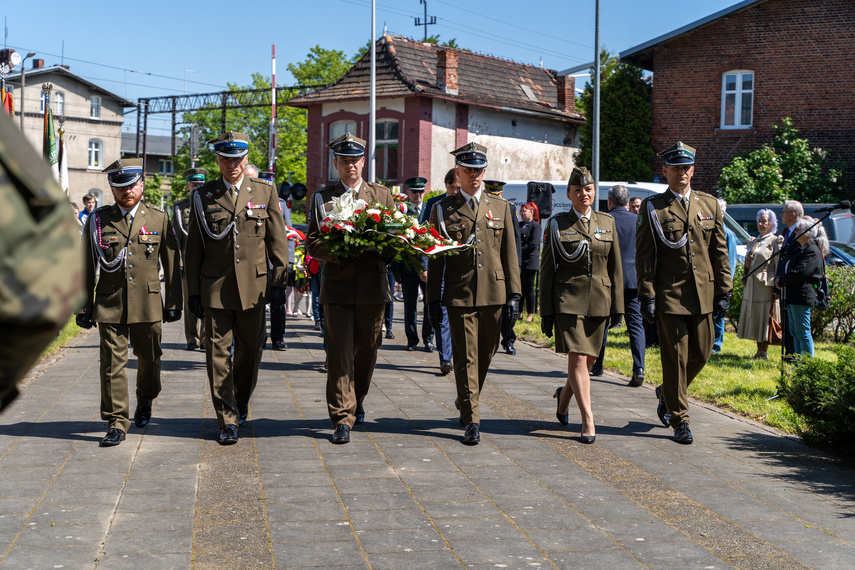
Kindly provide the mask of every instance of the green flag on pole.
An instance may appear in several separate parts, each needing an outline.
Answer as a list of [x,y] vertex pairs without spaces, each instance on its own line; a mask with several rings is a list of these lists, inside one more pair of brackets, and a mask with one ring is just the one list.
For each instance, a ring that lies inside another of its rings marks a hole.
[[58,158],[58,147],[54,125],[52,111],[49,106],[46,106],[45,111],[44,133],[43,142],[43,154],[57,180],[59,179]]

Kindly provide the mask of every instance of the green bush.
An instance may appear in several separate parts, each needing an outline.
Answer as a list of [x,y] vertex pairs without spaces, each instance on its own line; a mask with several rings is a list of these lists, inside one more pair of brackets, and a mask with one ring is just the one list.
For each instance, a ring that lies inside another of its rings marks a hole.
[[744,289],[742,282],[742,277],[744,273],[744,265],[738,262],[733,277],[733,289],[730,301],[730,307],[726,315],[733,327],[737,329],[740,315],[743,297]]
[[855,452],[855,422],[851,421],[855,413],[855,348],[839,345],[833,349],[839,359],[835,362],[804,356],[798,358],[797,365],[787,371],[780,381],[779,392],[803,421],[798,433],[808,444],[834,448],[846,454]]

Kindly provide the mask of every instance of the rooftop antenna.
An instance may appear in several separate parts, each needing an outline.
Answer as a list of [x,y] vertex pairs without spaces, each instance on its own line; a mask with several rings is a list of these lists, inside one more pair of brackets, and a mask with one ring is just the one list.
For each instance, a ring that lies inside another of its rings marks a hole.
[[427,42],[428,38],[427,31],[427,25],[436,25],[437,21],[435,16],[427,16],[427,0],[420,0],[420,4],[424,4],[424,21],[420,18],[415,18],[415,27],[424,26],[424,42]]

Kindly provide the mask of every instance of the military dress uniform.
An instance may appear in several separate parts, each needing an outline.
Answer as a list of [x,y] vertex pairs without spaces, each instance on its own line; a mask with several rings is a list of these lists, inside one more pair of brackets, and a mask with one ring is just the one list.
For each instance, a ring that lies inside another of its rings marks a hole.
[[[286,233],[276,190],[270,181],[243,176],[234,187],[221,177],[197,188],[192,197],[186,252],[186,274],[189,297],[198,296],[204,312],[207,345],[206,364],[213,404],[220,429],[232,431],[221,433],[220,443],[228,444],[237,442],[236,426],[246,420],[250,398],[256,385],[265,337],[265,305],[269,298],[268,273],[272,273],[269,286],[284,289],[288,259]],[[245,156],[248,148],[245,134],[229,132],[211,141],[215,150],[223,156]],[[234,359],[229,354],[234,339]],[[273,267],[268,269],[268,257]]]
[[[473,246],[455,255],[429,258],[427,295],[428,303],[440,302],[447,309],[452,347],[453,362],[461,424],[467,427],[464,443],[479,443],[480,420],[479,397],[492,359],[499,345],[501,314],[504,305],[514,298],[517,309],[521,294],[521,283],[509,202],[481,191],[480,201],[472,207],[467,192],[461,191],[436,202],[431,213],[431,224],[444,237]],[[474,142],[452,152],[459,166],[486,168],[486,149]]]
[[[340,182],[316,191],[313,196],[306,241],[308,255],[324,261],[319,300],[323,307],[327,365],[327,382],[326,393],[329,416],[334,426],[346,426],[348,434],[354,423],[360,423],[364,417],[363,401],[368,392],[379,348],[382,342],[381,335],[385,306],[392,299],[387,277],[386,262],[379,252],[365,252],[358,256],[345,259],[332,255],[320,240],[319,222],[325,218],[332,205],[332,198],[340,196],[350,190]],[[362,181],[355,198],[369,202],[375,202],[391,208],[394,203],[390,190],[384,186]]]
[[[659,417],[665,423],[670,412],[670,426],[676,429],[689,422],[687,388],[709,359],[713,343],[713,311],[719,300],[728,296],[732,288],[723,218],[716,197],[690,189],[685,207],[679,195],[670,189],[643,201],[637,220],[636,245],[636,262],[638,293],[644,315],[646,305],[655,302],[655,317],[660,341],[663,378],[661,389],[656,388],[660,399]],[[694,148],[678,143],[661,154],[667,165],[694,164]],[[682,443],[691,443],[692,439],[689,431],[688,438],[675,438]]]
[[[186,269],[186,251],[187,239],[190,222],[190,202],[194,189],[187,198],[175,202],[172,223],[181,258],[182,274],[182,289],[184,297],[184,310],[183,315],[185,339],[187,343],[187,350],[191,350],[197,347],[204,347],[206,337],[205,332],[204,320],[197,317],[191,313],[188,306],[189,298],[187,287]],[[185,171],[183,175],[187,182],[199,182],[204,183],[207,171],[201,168],[192,168]]]
[[[159,208],[140,201],[130,224],[117,204],[97,208],[88,218],[83,233],[85,257],[86,300],[81,313],[98,325],[100,340],[101,418],[108,422],[108,436],[102,444],[117,445],[130,427],[128,384],[126,370],[129,340],[138,361],[136,384],[137,410],[149,409],[161,390],[161,340],[164,309],[180,317],[182,302],[177,244],[169,227],[168,215]],[[142,175],[141,159],[129,159],[115,162],[105,170],[112,177],[128,176],[127,172]],[[118,439],[109,437],[112,428],[121,432]],[[134,417],[140,428],[149,418]],[[129,185],[123,183],[111,178],[111,186]],[[161,286],[158,261],[163,271],[164,281]]]

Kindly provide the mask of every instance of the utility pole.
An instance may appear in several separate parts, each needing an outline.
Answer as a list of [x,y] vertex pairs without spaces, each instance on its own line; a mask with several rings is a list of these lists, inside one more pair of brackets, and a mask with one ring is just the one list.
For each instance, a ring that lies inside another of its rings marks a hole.
[[420,18],[415,18],[415,27],[424,26],[424,40],[426,43],[428,39],[427,26],[430,25],[436,25],[437,21],[435,16],[427,16],[427,0],[420,0],[420,4],[424,4],[424,21]]

